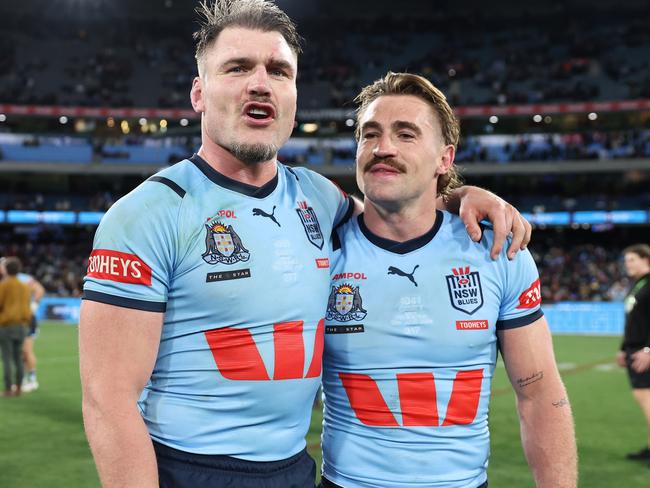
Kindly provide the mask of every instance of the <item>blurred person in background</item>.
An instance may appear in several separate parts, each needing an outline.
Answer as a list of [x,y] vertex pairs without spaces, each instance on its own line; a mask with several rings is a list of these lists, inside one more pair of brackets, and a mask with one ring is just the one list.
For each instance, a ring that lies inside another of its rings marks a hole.
[[37,363],[37,359],[34,350],[34,342],[38,335],[38,322],[36,316],[39,304],[45,293],[44,288],[40,282],[30,274],[21,272],[16,276],[20,281],[28,286],[31,292],[31,297],[30,306],[32,313],[32,317],[29,328],[22,347],[23,358],[25,370],[25,374],[22,386],[22,392],[26,393],[34,391],[39,387],[36,371]]
[[[31,275],[26,273],[21,272],[16,276],[20,281],[28,286],[31,291],[31,299],[30,306],[32,313],[32,319],[29,325],[29,329],[23,343],[23,360],[25,373],[22,386],[22,393],[28,393],[38,389],[38,380],[36,376],[36,355],[34,352],[34,341],[38,335],[38,322],[36,318],[36,313],[39,304],[45,293],[45,289],[41,283]],[[6,275],[3,258],[0,262],[0,278]]]
[[22,384],[24,371],[23,367],[22,348],[25,337],[32,318],[32,314],[30,306],[31,294],[30,288],[19,280],[17,276],[21,269],[21,261],[15,257],[7,257],[0,265],[5,276],[0,282],[0,348],[2,355],[4,378],[4,396],[19,396],[22,391]]
[[645,461],[650,465],[650,246],[646,244],[635,244],[623,250],[625,272],[635,282],[624,299],[625,313],[625,324],[624,335],[620,350],[617,356],[619,366],[627,368],[628,374],[634,397],[643,412],[646,421],[647,433],[647,445],[639,451],[627,454],[627,459]]
[[[261,0],[222,1],[201,3],[202,22],[196,35],[198,76],[194,79],[190,95],[194,110],[201,115],[202,144],[197,154],[158,173],[110,207],[97,229],[84,287],[79,329],[84,425],[103,486],[173,487],[228,486],[259,488],[314,488],[316,466],[305,450],[313,399],[320,384],[324,313],[329,292],[329,240],[333,227],[353,210],[353,204],[329,179],[303,168],[290,168],[277,162],[277,151],[286,143],[294,127],[297,100],[296,83],[300,39],[292,21],[273,3]],[[511,226],[517,235],[506,252],[514,256],[530,229],[513,208],[491,194],[459,210],[461,190],[452,206],[467,218],[468,232],[478,241],[481,234],[478,222],[489,213],[502,235],[492,250],[497,255]]]

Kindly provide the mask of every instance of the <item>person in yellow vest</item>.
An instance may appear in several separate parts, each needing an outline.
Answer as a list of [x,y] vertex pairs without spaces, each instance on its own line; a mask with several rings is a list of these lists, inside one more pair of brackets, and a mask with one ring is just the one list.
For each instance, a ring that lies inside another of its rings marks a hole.
[[[4,396],[20,396],[24,372],[22,356],[22,347],[32,316],[30,305],[31,293],[29,286],[23,283],[16,277],[22,266],[20,260],[15,257],[9,257],[2,263],[7,276],[0,283],[0,349],[3,363],[4,381]],[[16,389],[12,391],[12,384],[16,385]],[[15,368],[15,376],[11,374]]]

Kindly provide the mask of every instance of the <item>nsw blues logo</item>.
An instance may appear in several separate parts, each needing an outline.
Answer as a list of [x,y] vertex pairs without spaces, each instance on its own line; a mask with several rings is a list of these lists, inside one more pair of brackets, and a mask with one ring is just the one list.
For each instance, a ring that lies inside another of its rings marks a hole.
[[310,242],[319,249],[322,250],[324,242],[324,238],[315,212],[312,207],[310,207],[306,201],[300,201],[296,210]]
[[216,219],[205,224],[206,232],[206,236],[205,241],[206,249],[202,256],[205,262],[209,264],[215,264],[219,263],[228,264],[234,264],[241,261],[248,261],[250,254],[248,250],[244,247],[240,238],[231,225],[225,225]]
[[343,284],[337,287],[333,286],[329,297],[326,315],[326,319],[341,322],[347,322],[353,320],[359,321],[364,319],[368,312],[363,308],[361,296],[359,291],[359,287],[354,287],[348,284]]
[[451,269],[454,274],[446,276],[446,280],[452,307],[467,314],[471,315],[483,306],[483,297],[479,271],[470,271],[470,266]]

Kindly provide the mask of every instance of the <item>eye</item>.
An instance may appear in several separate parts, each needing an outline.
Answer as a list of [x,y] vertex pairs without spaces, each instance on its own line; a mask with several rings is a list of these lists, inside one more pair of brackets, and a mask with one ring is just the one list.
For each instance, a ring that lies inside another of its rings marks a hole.
[[405,132],[403,132],[398,134],[399,138],[403,140],[411,140],[415,139],[415,135],[411,133]]
[[241,73],[245,72],[245,68],[243,66],[239,65],[228,68],[227,71],[229,73]]
[[375,132],[367,132],[362,135],[363,140],[364,139],[372,139],[377,137],[379,135]]

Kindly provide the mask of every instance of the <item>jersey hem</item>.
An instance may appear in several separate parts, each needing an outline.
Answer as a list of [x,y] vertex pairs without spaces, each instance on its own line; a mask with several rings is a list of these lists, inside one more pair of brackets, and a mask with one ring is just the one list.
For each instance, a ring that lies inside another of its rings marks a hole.
[[257,463],[280,463],[289,461],[307,450],[307,445],[305,441],[296,452],[286,457],[280,457],[277,459],[266,459],[270,456],[264,456],[245,454],[235,454],[231,453],[227,454],[219,452],[215,453],[212,449],[200,448],[196,449],[190,448],[157,436],[155,433],[149,432],[152,441],[160,445],[189,455],[207,456],[221,456],[246,462]]
[[89,290],[85,290],[82,299],[92,301],[113,305],[125,308],[135,309],[144,311],[159,312],[166,312],[166,303],[162,302],[152,302],[141,300],[126,298]]
[[501,320],[497,321],[496,326],[497,330],[511,329],[520,327],[528,325],[534,322],[544,315],[543,310],[539,309],[538,310],[528,315],[511,319],[505,320]]
[[[351,480],[340,480],[338,475],[330,473],[324,471],[322,474],[323,484],[323,488],[343,488],[349,484]],[[482,481],[477,482],[476,488],[487,488],[488,477],[485,473]],[[443,481],[441,482],[437,482],[445,485],[462,483],[462,486],[468,486],[465,481]],[[417,486],[431,486],[430,482],[425,481],[422,485],[418,484]],[[360,483],[364,485],[372,483],[371,481],[361,481]],[[407,486],[415,486],[417,485],[410,484]],[[332,479],[337,477],[337,480]],[[400,485],[404,484],[401,481]],[[469,486],[474,487],[474,484]],[[356,483],[359,483],[358,479]]]

